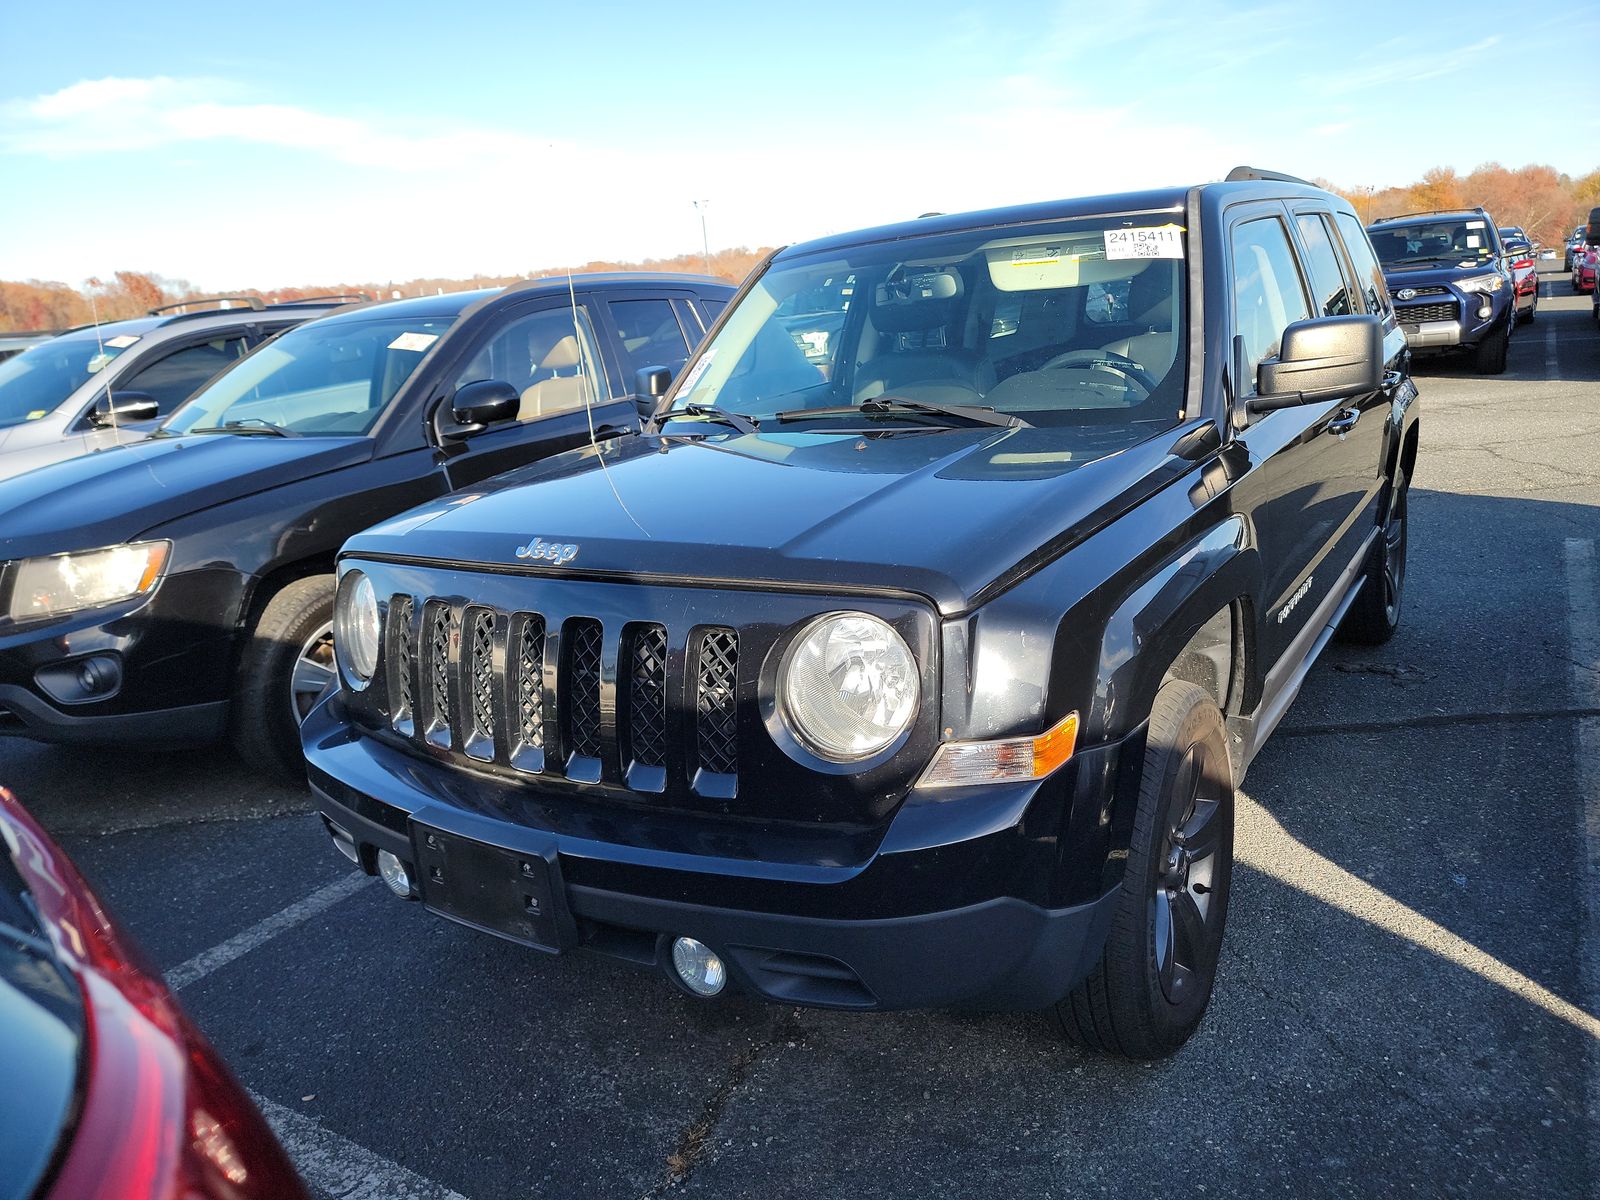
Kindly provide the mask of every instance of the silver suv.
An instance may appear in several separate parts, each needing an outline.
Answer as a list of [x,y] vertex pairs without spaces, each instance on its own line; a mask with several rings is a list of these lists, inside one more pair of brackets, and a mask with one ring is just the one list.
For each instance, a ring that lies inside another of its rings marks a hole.
[[79,328],[45,340],[0,363],[0,479],[138,437],[212,378],[265,340],[290,327],[366,297],[337,295],[267,306],[259,297],[247,296],[189,302],[151,311],[144,317]]

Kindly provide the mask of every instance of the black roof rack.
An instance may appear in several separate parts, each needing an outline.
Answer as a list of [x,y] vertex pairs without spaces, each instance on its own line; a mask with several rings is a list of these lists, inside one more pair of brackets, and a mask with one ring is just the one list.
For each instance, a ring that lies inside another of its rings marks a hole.
[[[155,316],[198,305],[217,305],[219,310],[226,310],[230,304],[242,304],[256,311],[263,310],[266,306],[264,301],[258,296],[239,295],[191,299],[149,309],[146,315]],[[180,315],[192,315],[187,312]]]
[[1440,210],[1426,210],[1397,214],[1374,221],[1373,224],[1422,217],[1456,215],[1464,213],[1476,213],[1487,218],[1488,214],[1483,206],[1464,206]]
[[1232,168],[1226,177],[1226,182],[1253,181],[1271,181],[1297,184],[1307,186],[1317,186],[1309,181],[1289,174],[1243,165]]
[[273,308],[300,305],[339,303],[371,302],[373,297],[365,292],[352,292],[302,297],[290,300],[275,301],[269,306]]

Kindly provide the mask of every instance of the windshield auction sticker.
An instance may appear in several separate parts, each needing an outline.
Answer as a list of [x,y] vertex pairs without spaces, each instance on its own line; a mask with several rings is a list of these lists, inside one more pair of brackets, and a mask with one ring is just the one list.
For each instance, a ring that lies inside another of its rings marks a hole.
[[104,344],[107,347],[122,349],[135,344],[140,338],[135,335],[120,335],[106,340]]
[[1104,230],[1105,258],[1110,259],[1180,259],[1184,258],[1183,227],[1173,224],[1158,227]]
[[406,332],[398,336],[388,345],[389,349],[405,351],[420,352],[425,351],[437,341],[439,335],[435,334],[415,332]]

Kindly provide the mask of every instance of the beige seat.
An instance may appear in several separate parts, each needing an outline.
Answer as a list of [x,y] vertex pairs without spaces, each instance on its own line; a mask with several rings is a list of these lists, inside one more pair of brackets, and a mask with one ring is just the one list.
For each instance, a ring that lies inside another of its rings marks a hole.
[[591,404],[595,397],[590,379],[583,373],[579,345],[575,335],[568,335],[557,342],[539,363],[539,373],[552,372],[549,376],[532,385],[522,393],[518,419],[527,420],[583,408],[587,399]]

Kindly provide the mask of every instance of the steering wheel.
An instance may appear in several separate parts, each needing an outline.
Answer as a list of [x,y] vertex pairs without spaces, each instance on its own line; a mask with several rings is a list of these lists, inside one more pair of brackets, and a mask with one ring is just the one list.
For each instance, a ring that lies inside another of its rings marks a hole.
[[1043,370],[1069,367],[1092,368],[1098,366],[1107,368],[1124,376],[1140,386],[1150,395],[1157,389],[1158,381],[1154,379],[1129,357],[1113,351],[1097,349],[1075,349],[1056,355],[1044,363],[1039,369]]

